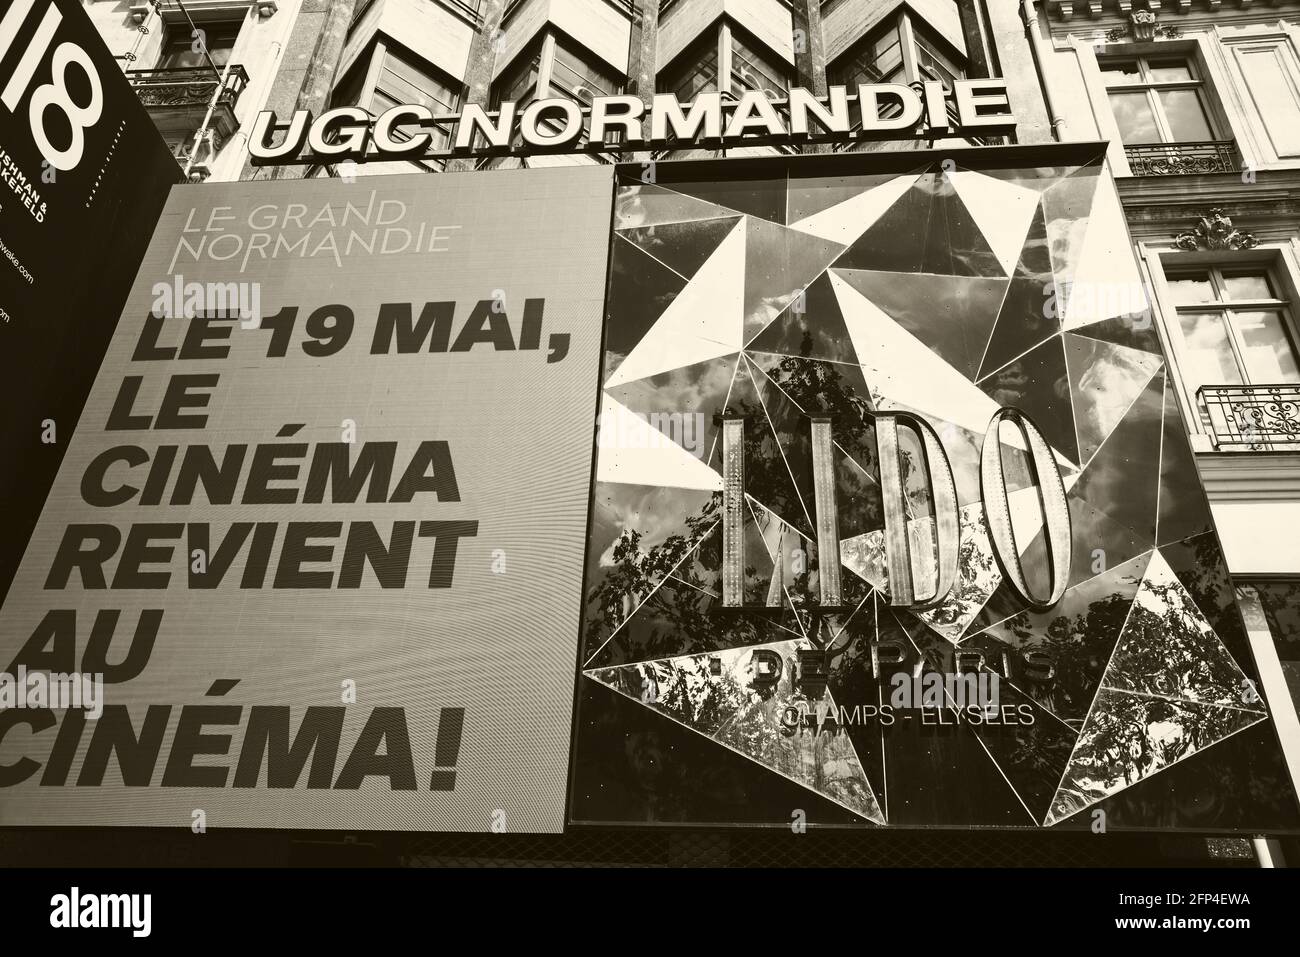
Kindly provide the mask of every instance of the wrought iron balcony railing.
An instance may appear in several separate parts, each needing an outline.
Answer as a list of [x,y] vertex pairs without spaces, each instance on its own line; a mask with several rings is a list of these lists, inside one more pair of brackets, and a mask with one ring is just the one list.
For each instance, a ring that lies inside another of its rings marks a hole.
[[165,109],[192,108],[204,110],[211,104],[219,85],[223,88],[217,102],[218,107],[225,106],[233,111],[240,95],[248,84],[249,76],[241,65],[231,65],[224,80],[214,75],[209,66],[131,71],[126,76],[143,104],[150,109]]
[[1223,451],[1300,451],[1300,384],[1239,386],[1203,386],[1197,392],[1208,419],[1208,427],[1216,448]]
[[1210,173],[1236,173],[1239,169],[1239,158],[1234,140],[1214,140],[1216,141],[1148,144],[1124,146],[1132,176],[1203,174]]

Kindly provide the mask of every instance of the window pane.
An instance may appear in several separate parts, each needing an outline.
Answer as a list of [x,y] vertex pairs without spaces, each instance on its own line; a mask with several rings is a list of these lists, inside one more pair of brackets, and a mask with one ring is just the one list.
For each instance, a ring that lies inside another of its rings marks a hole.
[[1146,92],[1133,92],[1131,93],[1111,93],[1109,97],[1116,123],[1120,131],[1122,141],[1128,145],[1147,143],[1157,143],[1161,140]]
[[1215,292],[1207,274],[1203,273],[1168,276],[1167,283],[1173,302],[1177,305],[1193,305],[1211,302],[1215,301]]
[[551,84],[551,94],[571,97],[589,106],[595,96],[611,95],[620,91],[621,85],[611,72],[593,63],[586,62],[579,56],[557,44]]
[[857,85],[893,81],[895,71],[901,73],[902,61],[898,29],[892,26],[875,37],[867,40],[853,55],[837,64],[830,72],[833,84],[852,88]]
[[[203,31],[201,37],[194,35],[188,23],[169,32],[169,38],[158,65],[161,69],[208,67],[208,56],[219,70],[228,62],[240,29],[241,23],[220,23],[208,24],[198,23],[196,29]],[[209,56],[194,50],[201,38]]]
[[1243,357],[1250,381],[1257,384],[1300,382],[1300,368],[1297,364],[1296,355],[1287,335],[1282,314],[1272,311],[1233,312],[1233,322],[1243,341],[1245,352]]
[[1203,385],[1226,385],[1241,384],[1242,380],[1233,355],[1223,317],[1217,313],[1203,314],[1179,314],[1179,320],[1185,341],[1188,364],[1186,372],[1190,380],[1189,385],[1193,390]]
[[1107,86],[1116,86],[1137,84],[1141,82],[1141,75],[1139,67],[1136,61],[1115,61],[1100,61],[1099,65],[1103,74],[1104,80]]
[[660,75],[658,83],[660,91],[674,94],[679,101],[686,102],[701,93],[717,91],[717,36],[710,36],[705,43],[681,56]]
[[1175,142],[1193,142],[1214,139],[1213,134],[1198,91],[1190,89],[1162,90],[1157,93]]
[[948,56],[938,42],[932,40],[924,33],[919,24],[914,24],[914,30],[918,63],[923,73],[929,74],[926,78],[936,78],[943,81],[947,89],[951,89],[955,78],[964,77],[964,71],[957,61]]
[[1189,64],[1186,60],[1169,60],[1165,61],[1151,61],[1149,65],[1150,79],[1157,82],[1169,82],[1186,81],[1195,79]]
[[768,92],[778,98],[784,97],[788,89],[784,67],[773,58],[760,53],[757,48],[744,42],[733,31],[732,38],[732,66],[735,82],[733,92],[740,94],[746,89],[755,90],[760,89]]
[[493,103],[497,106],[504,102],[516,101],[521,110],[535,95],[535,82],[538,74],[539,62],[538,55],[531,56],[523,58],[507,70],[498,81]]
[[1224,281],[1228,298],[1239,301],[1246,300],[1271,299],[1276,297],[1266,274],[1262,273],[1239,273],[1237,274],[1225,274]]

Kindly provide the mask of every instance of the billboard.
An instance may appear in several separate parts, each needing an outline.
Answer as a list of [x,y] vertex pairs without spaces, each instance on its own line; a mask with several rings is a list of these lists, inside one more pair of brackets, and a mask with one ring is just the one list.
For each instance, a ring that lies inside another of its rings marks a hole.
[[100,824],[545,832],[563,827],[582,569],[612,189],[611,168],[587,167],[469,175],[409,176],[191,186],[173,189],[0,619],[0,697],[0,824]]
[[1102,145],[620,167],[617,184],[573,759],[571,820],[583,823],[1073,828],[1295,829],[1298,814],[1131,245]]
[[80,4],[71,0],[14,0],[0,16],[0,375],[4,399],[0,414],[0,443],[23,467],[0,470],[0,495],[7,504],[7,531],[0,543],[0,597],[8,587],[70,438],[131,283],[171,185],[181,180],[180,168]]

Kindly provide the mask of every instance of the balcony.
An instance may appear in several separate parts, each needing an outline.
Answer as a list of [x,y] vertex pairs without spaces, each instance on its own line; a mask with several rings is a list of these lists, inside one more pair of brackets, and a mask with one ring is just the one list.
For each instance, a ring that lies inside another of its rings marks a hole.
[[1300,385],[1293,384],[1240,386],[1203,386],[1197,391],[1204,413],[1203,418],[1216,450],[1253,452],[1300,451]]
[[159,129],[164,134],[193,134],[203,123],[209,108],[215,103],[209,123],[217,149],[240,125],[235,113],[239,97],[247,85],[249,78],[243,66],[231,65],[223,79],[214,75],[210,66],[132,71],[125,75]]
[[1132,176],[1189,175],[1216,173],[1239,173],[1239,158],[1234,140],[1216,140],[1203,142],[1161,143],[1125,146],[1125,152]]

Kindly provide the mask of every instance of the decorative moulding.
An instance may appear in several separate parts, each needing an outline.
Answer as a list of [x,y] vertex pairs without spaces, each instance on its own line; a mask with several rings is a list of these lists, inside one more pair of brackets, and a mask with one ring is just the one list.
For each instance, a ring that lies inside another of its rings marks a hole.
[[1258,246],[1259,242],[1251,232],[1237,229],[1221,207],[1216,207],[1209,210],[1208,214],[1202,216],[1192,229],[1181,232],[1174,236],[1174,247],[1187,251],[1208,250],[1234,250],[1249,249]]

